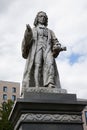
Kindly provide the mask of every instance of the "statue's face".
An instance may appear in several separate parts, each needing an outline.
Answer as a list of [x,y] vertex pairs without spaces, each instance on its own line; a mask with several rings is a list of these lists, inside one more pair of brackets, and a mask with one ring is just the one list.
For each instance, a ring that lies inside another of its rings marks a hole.
[[43,24],[43,26],[46,21],[46,17],[45,13],[41,12],[40,14],[39,12],[38,19],[38,23]]

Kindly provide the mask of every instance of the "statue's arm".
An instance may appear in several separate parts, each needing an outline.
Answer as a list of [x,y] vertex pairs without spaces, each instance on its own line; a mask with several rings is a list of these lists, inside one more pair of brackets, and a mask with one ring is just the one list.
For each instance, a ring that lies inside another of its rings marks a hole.
[[32,34],[32,30],[30,26],[28,25],[30,24],[26,25],[26,29],[24,35],[24,37],[22,43],[22,54],[23,58],[27,59],[30,47],[31,47],[32,39],[33,35]]
[[62,47],[55,35],[53,31],[51,31],[51,35],[52,41],[51,39],[52,43],[52,52],[55,59],[59,54],[61,51],[66,51],[66,47]]
[[55,35],[53,31],[51,29],[51,36],[52,48],[52,52],[55,59],[58,55],[61,49],[61,45]]

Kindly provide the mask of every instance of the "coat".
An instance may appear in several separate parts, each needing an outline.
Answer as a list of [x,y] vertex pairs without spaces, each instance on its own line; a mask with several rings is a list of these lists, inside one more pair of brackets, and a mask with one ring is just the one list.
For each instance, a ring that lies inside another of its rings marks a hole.
[[[22,87],[23,91],[22,89],[23,92],[25,88],[31,87],[35,87],[34,76],[34,61],[35,55],[37,44],[37,29],[38,28],[34,27],[29,35],[29,32],[27,30],[25,31],[24,38],[22,42],[22,56],[26,59],[26,63],[23,77]],[[47,28],[48,32],[48,36],[47,47],[45,56],[47,60],[48,55],[52,55],[52,50],[53,46],[55,46],[56,43],[58,43],[58,41],[55,36],[53,32],[52,30],[51,32],[51,30]],[[60,83],[59,76],[55,60],[56,59],[52,56],[53,58],[54,74],[55,86],[56,88],[60,88]],[[48,80],[49,70],[48,70],[44,71],[44,72],[46,76],[44,77],[46,78],[46,83],[49,83],[49,81],[47,81]],[[43,85],[43,74],[41,77],[41,88]],[[52,68],[47,68],[50,69]]]

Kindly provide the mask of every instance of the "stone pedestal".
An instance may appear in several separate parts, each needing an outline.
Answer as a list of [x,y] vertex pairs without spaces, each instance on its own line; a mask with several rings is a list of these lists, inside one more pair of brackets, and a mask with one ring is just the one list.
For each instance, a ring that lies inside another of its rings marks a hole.
[[59,93],[54,93],[36,92],[36,91],[34,92],[30,91],[32,92],[27,92],[24,94],[24,98],[21,98],[17,100],[10,115],[9,119],[12,123],[14,127],[14,130],[83,130],[82,113],[81,113],[86,104],[85,102],[77,101],[76,96],[75,94]]

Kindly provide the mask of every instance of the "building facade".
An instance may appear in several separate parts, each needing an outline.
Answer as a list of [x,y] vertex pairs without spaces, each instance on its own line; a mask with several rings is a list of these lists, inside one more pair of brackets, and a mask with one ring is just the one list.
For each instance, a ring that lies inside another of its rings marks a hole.
[[83,124],[84,130],[87,130],[87,106],[86,106],[82,113],[83,113],[82,117],[83,121]]
[[14,101],[18,98],[20,97],[20,83],[16,82],[2,81],[0,81],[0,104],[4,102],[5,102],[10,99],[10,100]]

